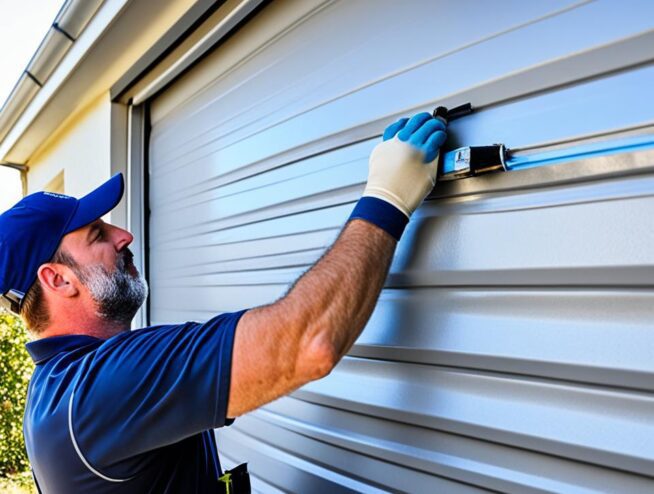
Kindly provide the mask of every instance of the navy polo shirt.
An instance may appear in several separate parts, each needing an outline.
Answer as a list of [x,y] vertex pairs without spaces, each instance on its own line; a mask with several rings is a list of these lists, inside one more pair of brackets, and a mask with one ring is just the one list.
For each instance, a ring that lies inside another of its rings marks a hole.
[[235,328],[244,311],[219,315],[204,323],[189,322],[184,324],[156,326],[125,332],[105,340],[85,335],[69,335],[46,338],[28,343],[27,348],[37,366],[29,384],[23,428],[27,452],[40,492],[57,494],[110,493],[193,493],[218,492],[221,473],[213,429],[225,425],[230,382],[231,362]]

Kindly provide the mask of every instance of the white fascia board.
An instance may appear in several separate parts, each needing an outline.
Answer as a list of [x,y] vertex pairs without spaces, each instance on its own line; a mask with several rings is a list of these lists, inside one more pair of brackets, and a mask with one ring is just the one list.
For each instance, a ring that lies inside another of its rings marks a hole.
[[[0,145],[0,159],[16,163],[24,163],[28,160],[31,153],[42,141],[24,142],[20,149],[15,149],[24,136],[28,130],[75,70],[84,60],[86,55],[120,13],[132,0],[106,0],[92,19],[45,84],[23,112],[11,130]],[[59,122],[64,120],[65,116],[60,115]]]

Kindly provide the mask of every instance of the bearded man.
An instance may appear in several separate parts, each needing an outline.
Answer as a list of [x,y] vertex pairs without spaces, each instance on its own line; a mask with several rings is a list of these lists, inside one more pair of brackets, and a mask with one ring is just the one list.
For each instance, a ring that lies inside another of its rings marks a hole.
[[296,281],[286,295],[270,305],[218,315],[206,322],[163,325],[130,331],[131,320],[148,295],[147,284],[135,268],[129,247],[134,237],[127,231],[100,219],[118,204],[123,194],[123,178],[118,174],[82,199],[46,192],[31,194],[0,216],[0,303],[22,316],[35,339],[26,346],[37,366],[29,385],[24,424],[26,447],[39,492],[56,494],[249,492],[249,481],[243,465],[226,474],[221,470],[213,430],[231,423],[234,418],[289,393],[308,382],[326,376],[351,347],[368,320],[382,288],[397,243],[411,215],[435,184],[438,151],[445,139],[445,123],[425,112],[390,125],[371,155],[367,187],[338,238],[318,262]]

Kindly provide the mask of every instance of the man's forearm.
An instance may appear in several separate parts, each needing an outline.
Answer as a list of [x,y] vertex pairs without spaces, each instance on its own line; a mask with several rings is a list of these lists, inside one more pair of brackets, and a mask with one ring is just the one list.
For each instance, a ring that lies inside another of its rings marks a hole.
[[280,303],[288,314],[293,314],[303,334],[302,339],[309,344],[326,344],[334,354],[335,359],[339,360],[347,352],[363,329],[375,305],[386,278],[397,242],[392,236],[378,227],[363,220],[355,219],[347,224],[334,244],[316,264],[299,279]]

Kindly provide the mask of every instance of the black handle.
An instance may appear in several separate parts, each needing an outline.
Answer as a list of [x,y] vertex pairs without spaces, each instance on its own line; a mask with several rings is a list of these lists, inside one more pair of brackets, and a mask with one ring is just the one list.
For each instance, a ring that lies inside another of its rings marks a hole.
[[473,108],[471,103],[466,103],[450,109],[443,106],[439,106],[435,108],[432,114],[434,118],[442,119],[445,123],[449,123],[450,121],[461,117],[469,114],[473,112]]

